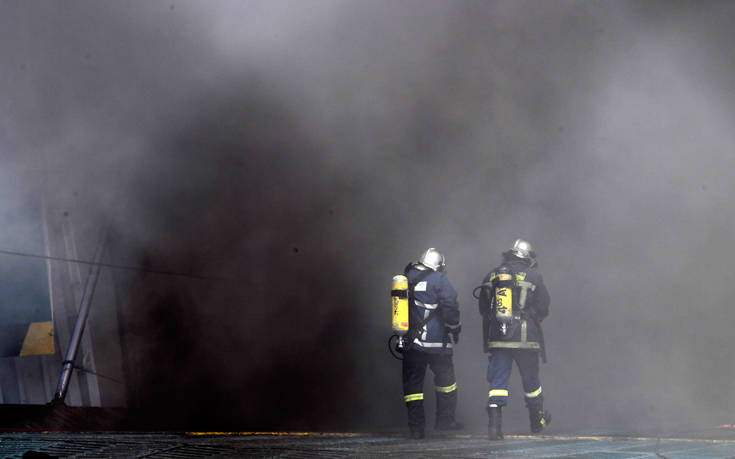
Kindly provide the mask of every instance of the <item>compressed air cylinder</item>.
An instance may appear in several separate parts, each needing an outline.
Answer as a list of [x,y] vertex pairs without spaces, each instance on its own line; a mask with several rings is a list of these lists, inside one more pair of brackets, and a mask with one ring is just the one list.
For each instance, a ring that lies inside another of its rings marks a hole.
[[497,320],[502,323],[509,323],[513,317],[513,288],[514,284],[512,274],[499,272],[495,280],[495,315]]
[[397,275],[393,277],[391,294],[392,302],[392,327],[394,332],[400,336],[404,336],[409,331],[409,316],[408,293],[408,281],[405,275]]

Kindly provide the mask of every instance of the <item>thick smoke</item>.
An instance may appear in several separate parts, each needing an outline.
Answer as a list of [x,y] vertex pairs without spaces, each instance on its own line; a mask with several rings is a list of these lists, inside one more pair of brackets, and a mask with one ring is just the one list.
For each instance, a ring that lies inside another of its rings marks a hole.
[[[113,260],[209,278],[119,273],[117,277],[126,343],[130,403],[161,422],[263,428],[386,429],[404,425],[399,365],[387,356],[389,279],[429,245],[446,252],[450,278],[459,292],[465,327],[455,361],[460,393],[459,415],[474,430],[482,430],[487,389],[476,306],[469,293],[517,236],[533,241],[553,301],[545,329],[551,362],[541,369],[548,406],[554,414],[553,431],[706,428],[730,420],[724,397],[735,380],[728,362],[731,284],[728,280],[732,142],[732,59],[722,47],[731,37],[733,6],[727,3],[586,2],[283,2],[68,2],[63,5],[1,2],[2,158],[23,158],[36,173],[30,175],[57,203],[84,202],[89,233],[108,222],[113,226]],[[519,378],[514,372],[511,401],[505,415],[509,430],[526,428]]]

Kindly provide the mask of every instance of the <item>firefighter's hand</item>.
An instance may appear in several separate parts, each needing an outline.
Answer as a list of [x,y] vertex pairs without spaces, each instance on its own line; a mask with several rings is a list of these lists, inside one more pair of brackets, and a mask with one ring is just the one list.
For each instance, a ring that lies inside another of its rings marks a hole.
[[461,330],[461,325],[456,326],[458,327],[451,328],[447,327],[446,332],[451,335],[453,343],[456,344],[459,342],[459,337]]

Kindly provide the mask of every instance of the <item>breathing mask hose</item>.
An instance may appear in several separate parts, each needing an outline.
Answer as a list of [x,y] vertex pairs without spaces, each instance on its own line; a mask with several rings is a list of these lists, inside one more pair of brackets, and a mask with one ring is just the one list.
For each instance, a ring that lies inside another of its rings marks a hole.
[[401,338],[398,334],[394,334],[389,337],[388,344],[388,348],[391,355],[398,360],[404,360],[405,357],[399,352],[395,351],[394,349],[395,345],[393,343],[394,337],[395,339],[399,339]]

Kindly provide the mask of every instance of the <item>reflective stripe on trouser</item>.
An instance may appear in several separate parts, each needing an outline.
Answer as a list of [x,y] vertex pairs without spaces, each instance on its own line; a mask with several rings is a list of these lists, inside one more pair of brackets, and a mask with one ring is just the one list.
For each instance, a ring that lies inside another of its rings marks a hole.
[[488,373],[487,378],[490,386],[489,399],[489,404],[495,404],[502,407],[506,405],[508,396],[508,383],[512,367],[512,362],[515,360],[521,374],[522,383],[526,396],[527,404],[534,405],[543,403],[543,396],[541,392],[541,383],[539,379],[539,370],[538,355],[537,351],[527,350],[493,349],[489,358]]
[[540,384],[537,389],[533,391],[525,393],[526,406],[533,409],[540,409],[543,405],[543,390]]
[[[410,350],[404,354],[404,359],[402,363],[403,388],[404,398],[408,411],[408,423],[411,428],[424,428],[425,418],[423,407],[423,384],[427,366],[429,366],[434,374],[434,383],[436,391],[437,405],[437,423],[453,422],[457,396],[457,389],[451,356],[436,354],[414,350]],[[418,394],[422,395],[421,399],[415,398]]]
[[455,415],[457,400],[457,386],[456,382],[448,386],[436,386],[436,427],[440,427],[439,428],[451,425],[455,420]]
[[438,386],[434,389],[438,392],[444,393],[448,393],[456,390],[457,388],[456,382],[449,386]]

